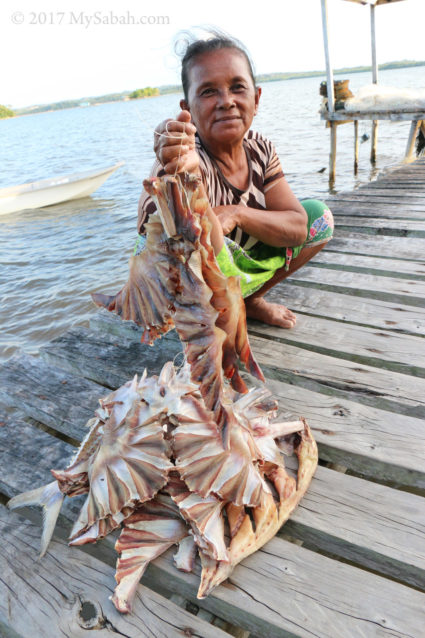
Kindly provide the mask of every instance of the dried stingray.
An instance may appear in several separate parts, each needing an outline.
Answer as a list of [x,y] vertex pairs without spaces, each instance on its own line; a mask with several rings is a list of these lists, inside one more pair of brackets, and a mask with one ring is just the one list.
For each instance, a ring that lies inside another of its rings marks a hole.
[[[317,464],[317,448],[306,421],[276,422],[277,404],[264,386],[248,389],[239,372],[239,361],[259,380],[265,381],[249,347],[244,304],[236,277],[226,278],[218,268],[210,242],[210,224],[206,213],[209,205],[198,177],[187,175],[151,179],[143,184],[155,201],[158,209],[146,225],[146,249],[130,260],[129,280],[117,296],[93,295],[96,303],[143,327],[142,341],[150,343],[174,327],[185,347],[185,364],[177,371],[169,361],[158,376],[148,377],[146,372],[100,400],[100,407],[88,424],[89,432],[66,470],[51,470],[56,481],[11,499],[9,508],[38,504],[45,508],[41,553],[46,551],[65,495],[88,494],[69,537],[72,546],[95,542],[117,528],[122,528],[115,547],[119,555],[116,574],[117,585],[112,599],[119,612],[129,612],[138,584],[149,562],[177,543],[175,565],[183,571],[192,571],[197,553],[201,558],[202,570],[198,598],[203,598],[228,577],[235,565],[272,538],[299,502],[308,487]],[[299,459],[296,479],[285,470],[284,455],[290,449]]]

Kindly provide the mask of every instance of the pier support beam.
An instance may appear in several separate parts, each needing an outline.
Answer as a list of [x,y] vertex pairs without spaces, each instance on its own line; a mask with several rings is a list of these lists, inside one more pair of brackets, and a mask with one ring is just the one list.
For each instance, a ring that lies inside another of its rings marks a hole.
[[411,126],[407,143],[405,156],[404,161],[408,162],[411,161],[414,149],[415,142],[418,131],[422,121],[414,120],[411,122]]
[[330,148],[329,171],[329,184],[333,185],[335,178],[336,157],[337,139],[337,122],[331,120],[330,125]]
[[371,144],[371,151],[370,160],[372,164],[376,163],[376,157],[377,141],[378,125],[378,121],[373,119],[372,123]]
[[355,120],[354,123],[354,174],[357,175],[358,171],[359,146],[358,125],[358,120]]

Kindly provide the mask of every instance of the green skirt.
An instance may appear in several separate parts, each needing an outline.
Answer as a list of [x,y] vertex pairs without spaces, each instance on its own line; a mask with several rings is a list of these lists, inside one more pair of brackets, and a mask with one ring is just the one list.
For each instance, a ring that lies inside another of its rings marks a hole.
[[218,265],[225,276],[239,276],[243,298],[259,290],[281,267],[288,271],[292,259],[296,258],[304,247],[325,243],[332,238],[334,225],[332,213],[324,203],[317,200],[310,199],[301,201],[308,215],[308,228],[307,239],[302,245],[294,247],[273,247],[258,241],[252,248],[245,250],[226,236],[223,247],[217,257]]
[[[332,213],[324,203],[318,200],[310,199],[300,201],[308,215],[308,228],[307,239],[302,245],[294,247],[273,247],[258,241],[252,248],[245,250],[235,242],[226,236],[223,247],[216,257],[219,266],[223,274],[227,276],[239,276],[243,298],[259,290],[281,267],[288,271],[292,259],[296,258],[304,247],[325,243],[332,238],[334,225]],[[146,241],[144,235],[139,235],[134,248],[134,255],[139,254],[144,248]]]

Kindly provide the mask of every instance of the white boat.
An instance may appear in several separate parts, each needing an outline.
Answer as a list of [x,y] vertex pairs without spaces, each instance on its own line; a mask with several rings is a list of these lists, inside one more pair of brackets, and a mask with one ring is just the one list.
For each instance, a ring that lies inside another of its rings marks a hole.
[[125,163],[119,162],[113,166],[98,170],[81,172],[54,178],[49,178],[12,187],[0,188],[0,215],[16,212],[21,210],[39,208],[85,197],[91,194],[104,183],[112,173]]

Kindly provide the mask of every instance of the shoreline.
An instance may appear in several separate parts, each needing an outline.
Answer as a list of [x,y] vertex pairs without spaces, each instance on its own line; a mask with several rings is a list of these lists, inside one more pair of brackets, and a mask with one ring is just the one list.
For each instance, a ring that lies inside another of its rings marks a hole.
[[[151,98],[160,97],[164,95],[181,93],[182,89],[180,86],[166,85],[167,90],[161,93],[161,87],[158,87],[160,92],[158,95],[145,96],[138,98],[129,98],[131,91],[122,93],[123,97],[119,99],[104,100],[100,102],[86,103],[90,98],[83,97],[73,100],[69,100],[72,104],[75,100],[75,104],[58,108],[48,108],[59,102],[50,103],[44,106],[47,107],[34,110],[45,105],[37,105],[32,110],[21,113],[16,112],[14,116],[3,118],[5,120],[28,115],[34,115],[41,113],[63,110],[68,110],[74,108],[86,108],[114,102],[121,102]],[[320,71],[292,72],[284,73],[280,72],[265,74],[258,74],[256,81],[260,83],[292,80],[326,76],[326,70]],[[406,65],[395,62],[384,63],[378,66],[380,71],[395,70],[425,66],[425,61],[413,62],[406,61]],[[371,67],[361,67],[334,69],[334,75],[347,74],[353,74],[369,72]],[[23,107],[17,111],[24,110],[31,107]],[[95,97],[98,99],[104,97],[100,95]]]

